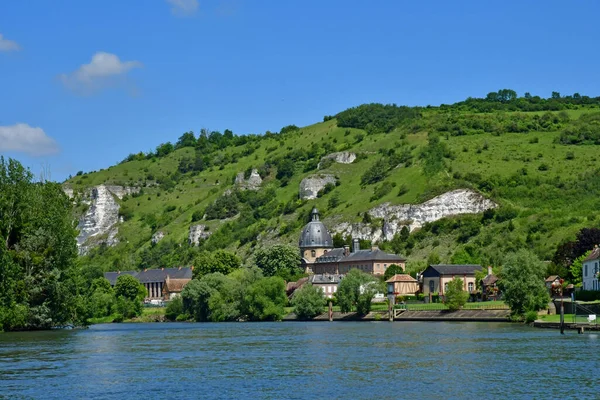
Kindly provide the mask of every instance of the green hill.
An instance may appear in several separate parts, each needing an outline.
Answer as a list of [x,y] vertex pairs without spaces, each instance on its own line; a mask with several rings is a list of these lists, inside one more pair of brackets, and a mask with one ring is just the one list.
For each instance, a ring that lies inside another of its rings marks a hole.
[[[344,221],[379,230],[383,221],[366,212],[381,204],[417,204],[454,189],[469,187],[495,202],[499,207],[481,214],[450,217],[423,226],[409,234],[405,229],[378,246],[407,256],[414,269],[427,259],[445,262],[475,262],[499,264],[505,252],[527,247],[548,261],[561,241],[572,239],[580,228],[597,226],[600,192],[596,144],[600,144],[600,98],[554,95],[549,100],[530,96],[518,97],[511,91],[499,91],[486,97],[438,107],[398,107],[394,105],[367,104],[325,117],[323,122],[300,128],[289,126],[276,133],[257,135],[235,135],[231,132],[184,133],[175,144],[167,143],[158,146],[155,152],[129,155],[122,163],[100,171],[80,173],[63,184],[73,190],[78,216],[87,211],[86,192],[100,184],[137,188],[141,190],[117,200],[123,221],[117,224],[116,246],[101,244],[108,235],[98,235],[91,240],[96,243],[81,261],[108,269],[132,269],[189,264],[200,250],[230,249],[246,260],[255,247],[278,242],[295,244],[311,208],[316,205],[330,229]],[[306,176],[332,174],[337,182],[326,187],[315,200],[299,200],[299,184]],[[259,190],[241,190],[234,182],[238,172],[248,177],[255,168],[263,180]],[[197,246],[187,244],[190,225],[202,224],[208,237]],[[347,165],[322,158],[334,152],[356,153],[356,160]],[[166,235],[157,245],[150,242],[153,235],[160,231]],[[336,244],[349,240],[337,234]]]

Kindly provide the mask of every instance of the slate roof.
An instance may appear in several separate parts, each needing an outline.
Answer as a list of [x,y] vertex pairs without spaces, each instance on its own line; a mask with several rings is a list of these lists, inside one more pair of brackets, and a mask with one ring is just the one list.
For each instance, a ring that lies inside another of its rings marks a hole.
[[407,274],[395,274],[395,275],[390,278],[391,279],[386,280],[386,283],[405,282],[415,282],[416,284],[417,280],[416,279]]
[[134,277],[136,277],[136,276],[138,272],[136,271],[116,271],[112,272],[106,272],[105,271],[104,276],[110,283],[113,287],[116,283],[117,278],[121,275],[130,275]]
[[319,257],[315,260],[315,263],[322,263],[337,262],[343,258],[344,256],[344,248],[336,248],[329,251],[325,254]]
[[300,236],[299,245],[300,248],[333,248],[333,241],[329,232],[323,223],[319,219],[319,214],[317,209],[313,207],[312,214],[312,219],[303,229]]
[[463,265],[455,264],[457,265],[449,264],[440,264],[436,265],[431,265],[424,271],[423,276],[430,276],[425,274],[428,269],[435,271],[439,275],[466,275],[475,274],[475,272],[482,269],[481,265]]
[[406,259],[400,256],[394,254],[390,254],[378,249],[370,249],[366,250],[359,250],[350,254],[342,259],[341,262],[358,261],[387,261],[391,262],[395,261],[402,262],[406,261]]
[[171,279],[192,279],[192,269],[187,267],[180,268],[149,269],[142,271],[116,271],[104,273],[104,277],[114,286],[119,275],[130,275],[134,277],[142,283],[147,283],[164,282],[168,275]]
[[584,260],[584,262],[587,261],[593,260],[600,259],[600,247],[596,246],[595,246],[593,250],[591,252]]
[[310,283],[315,284],[339,283],[343,277],[343,275],[329,274],[315,274],[310,277]]

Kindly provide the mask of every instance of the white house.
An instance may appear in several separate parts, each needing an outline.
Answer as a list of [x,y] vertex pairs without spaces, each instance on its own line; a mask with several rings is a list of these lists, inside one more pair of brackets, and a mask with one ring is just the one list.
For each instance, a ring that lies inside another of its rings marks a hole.
[[600,284],[599,277],[600,269],[599,265],[600,261],[600,248],[596,245],[590,254],[584,260],[582,264],[582,270],[583,290],[593,290],[600,291]]

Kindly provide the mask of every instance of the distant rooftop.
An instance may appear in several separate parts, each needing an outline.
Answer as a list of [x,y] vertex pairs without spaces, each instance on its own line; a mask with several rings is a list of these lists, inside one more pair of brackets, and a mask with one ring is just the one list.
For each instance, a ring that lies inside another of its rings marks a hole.
[[134,277],[142,283],[147,283],[164,282],[167,276],[171,279],[192,279],[192,269],[188,267],[180,267],[178,268],[147,269],[142,271],[113,271],[104,273],[104,277],[114,286],[119,276],[124,275],[130,275]]

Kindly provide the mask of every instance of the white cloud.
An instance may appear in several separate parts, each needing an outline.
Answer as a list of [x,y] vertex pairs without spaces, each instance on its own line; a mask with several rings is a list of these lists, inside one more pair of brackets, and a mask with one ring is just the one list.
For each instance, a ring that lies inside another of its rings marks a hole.
[[21,152],[33,156],[39,156],[59,153],[59,147],[55,140],[47,135],[40,127],[32,127],[27,124],[20,123],[10,126],[0,126],[0,151],[8,151]]
[[4,51],[8,52],[9,51],[16,51],[20,49],[20,47],[16,42],[6,39],[1,33],[0,36],[0,52]]
[[179,16],[189,16],[194,14],[198,10],[199,6],[198,0],[166,0],[171,6],[171,11],[174,15]]
[[110,53],[102,52],[98,52],[93,55],[90,63],[81,65],[77,70],[69,74],[62,74],[60,77],[61,81],[68,87],[76,91],[80,90],[87,91],[95,90],[114,83],[124,76],[131,70],[135,68],[140,68],[144,65],[137,61],[121,61],[118,56]]

